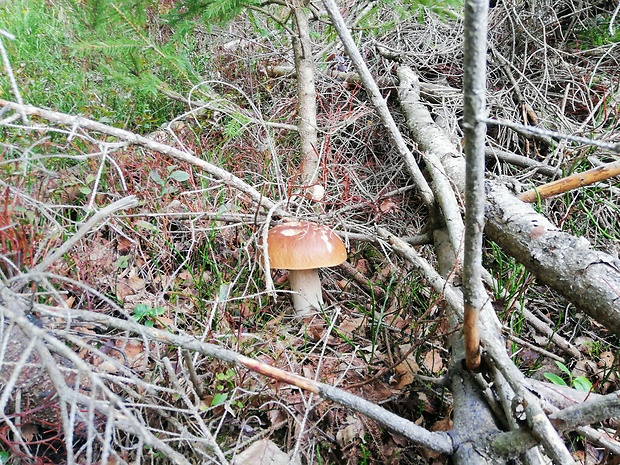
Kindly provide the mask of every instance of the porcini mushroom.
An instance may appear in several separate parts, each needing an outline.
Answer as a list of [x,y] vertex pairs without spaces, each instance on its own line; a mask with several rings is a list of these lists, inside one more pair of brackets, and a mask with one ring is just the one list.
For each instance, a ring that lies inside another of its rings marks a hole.
[[278,269],[285,269],[289,271],[289,281],[293,294],[293,305],[298,316],[304,316],[316,309],[320,309],[323,305],[321,282],[318,273],[318,268],[335,266],[344,262],[347,257],[346,249],[342,240],[328,227],[309,222],[289,222],[273,227],[267,235],[268,254],[271,268]]

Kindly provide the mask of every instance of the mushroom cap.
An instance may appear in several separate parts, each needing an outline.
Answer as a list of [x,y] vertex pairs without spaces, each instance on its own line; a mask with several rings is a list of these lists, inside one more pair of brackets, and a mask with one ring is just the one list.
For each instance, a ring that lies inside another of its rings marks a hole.
[[287,222],[272,228],[268,233],[267,241],[270,266],[275,269],[302,270],[339,265],[345,261],[348,256],[343,242],[337,234],[327,227],[310,222]]

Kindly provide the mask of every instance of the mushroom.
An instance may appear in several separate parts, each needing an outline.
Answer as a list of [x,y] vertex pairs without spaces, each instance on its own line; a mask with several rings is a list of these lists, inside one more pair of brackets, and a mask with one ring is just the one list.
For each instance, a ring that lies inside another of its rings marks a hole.
[[296,292],[292,295],[294,307],[298,316],[304,316],[316,309],[320,309],[323,305],[321,283],[318,273],[318,268],[335,266],[344,262],[347,257],[346,249],[341,239],[328,227],[309,222],[288,222],[274,227],[269,231],[267,237],[268,253],[271,269],[287,269],[289,273],[289,281],[291,289]]

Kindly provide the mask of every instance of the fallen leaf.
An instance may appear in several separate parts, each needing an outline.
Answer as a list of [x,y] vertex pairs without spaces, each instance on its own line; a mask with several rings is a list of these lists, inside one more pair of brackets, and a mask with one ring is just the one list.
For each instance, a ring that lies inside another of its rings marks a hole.
[[601,368],[608,368],[612,366],[614,359],[614,354],[610,351],[605,351],[600,354],[599,359],[598,366]]
[[116,292],[117,296],[120,300],[124,302],[130,296],[138,294],[145,289],[146,284],[145,280],[144,280],[137,275],[136,269],[134,266],[130,271],[127,277],[119,279],[117,286]]
[[576,377],[579,376],[585,376],[587,377],[597,372],[598,370],[597,364],[593,361],[589,359],[583,359],[576,362],[575,366],[573,369],[571,374]]
[[292,459],[288,454],[280,450],[278,446],[272,441],[268,439],[262,439],[253,443],[245,450],[234,457],[233,461],[233,465],[285,465],[289,464],[294,465],[301,465],[299,458]]
[[344,428],[339,430],[336,435],[336,441],[338,445],[342,448],[354,441],[355,439],[359,438],[363,439],[365,433],[364,426],[362,422],[358,417],[354,416],[347,416],[347,426]]
[[353,334],[353,332],[361,327],[365,320],[365,317],[353,318],[349,317],[351,316],[346,316],[338,327],[345,335],[349,336]]
[[[413,383],[415,376],[414,376],[419,370],[419,366],[418,366],[413,353],[408,355],[405,360],[395,367],[395,376],[397,380],[396,389],[402,389],[408,385]],[[404,344],[399,347],[400,354],[407,353],[412,346],[409,344]]]
[[429,429],[434,432],[443,432],[452,430],[452,426],[453,424],[452,420],[448,417],[447,417],[443,419],[435,422]]
[[273,427],[281,423],[286,420],[287,416],[285,414],[281,409],[277,408],[272,408],[274,409],[270,409],[267,413],[271,426]]
[[384,214],[392,212],[398,212],[399,210],[398,204],[392,199],[386,199],[379,204],[379,210]]
[[342,290],[349,290],[351,287],[351,283],[349,280],[345,279],[341,279],[341,280],[336,281],[336,283],[339,289]]
[[27,423],[22,425],[20,429],[21,429],[21,435],[23,439],[27,442],[31,442],[39,433],[40,435],[39,427],[34,423]]
[[129,239],[125,237],[120,236],[117,240],[117,252],[121,255],[125,255],[129,254],[133,247],[133,242]]
[[369,269],[370,269],[369,263],[367,259],[359,259],[356,264],[355,269],[359,272],[366,276],[370,275]]
[[442,371],[444,367],[442,359],[438,350],[434,349],[425,354],[423,358],[423,363],[424,367],[432,373],[437,374]]

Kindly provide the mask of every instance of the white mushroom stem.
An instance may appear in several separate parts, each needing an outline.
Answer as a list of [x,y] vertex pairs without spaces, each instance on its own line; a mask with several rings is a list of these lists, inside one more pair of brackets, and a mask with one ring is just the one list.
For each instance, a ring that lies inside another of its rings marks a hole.
[[305,316],[319,309],[323,306],[322,290],[321,283],[318,273],[318,269],[309,269],[307,270],[289,270],[289,282],[291,289],[294,293],[292,295],[293,305],[298,316]]

